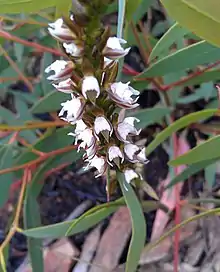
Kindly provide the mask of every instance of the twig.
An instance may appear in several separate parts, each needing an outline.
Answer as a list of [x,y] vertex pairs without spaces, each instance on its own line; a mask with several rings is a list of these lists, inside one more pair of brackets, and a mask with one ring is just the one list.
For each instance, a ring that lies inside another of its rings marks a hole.
[[3,260],[3,251],[4,249],[9,243],[15,233],[16,232],[19,225],[19,219],[22,207],[23,200],[26,186],[27,182],[31,179],[31,173],[29,168],[27,168],[24,170],[24,174],[22,180],[22,185],[18,201],[14,219],[12,223],[11,227],[5,239],[1,245],[0,248],[0,255]]
[[27,123],[26,125],[20,126],[12,126],[4,125],[0,124],[0,131],[17,131],[33,129],[42,128],[49,128],[59,126],[65,126],[70,125],[66,122],[62,121],[55,121],[51,122],[39,122]]
[[51,48],[44,46],[41,45],[34,42],[27,41],[11,34],[5,31],[1,30],[0,31],[0,37],[2,37],[8,40],[10,40],[15,42],[20,43],[26,46],[35,48],[36,49],[41,52],[48,52],[58,56],[66,56],[65,54],[60,51],[56,49]]
[[35,166],[40,163],[41,163],[47,159],[53,156],[68,152],[69,151],[76,149],[76,146],[69,146],[56,150],[52,151],[43,155],[40,157],[27,163],[13,167],[0,170],[0,175],[3,174],[5,174],[11,172],[17,171],[21,169],[23,169],[29,167]]
[[11,58],[1,45],[0,46],[0,53],[2,53],[12,67],[17,73],[19,76],[31,91],[33,91],[33,86],[29,80],[27,78],[21,71],[17,65]]

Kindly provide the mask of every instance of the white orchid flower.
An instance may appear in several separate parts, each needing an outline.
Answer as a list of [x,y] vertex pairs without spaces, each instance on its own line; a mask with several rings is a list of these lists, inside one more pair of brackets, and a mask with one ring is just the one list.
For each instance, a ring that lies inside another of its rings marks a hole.
[[72,93],[73,91],[74,86],[74,82],[69,78],[65,80],[60,82],[57,84],[52,84],[57,90],[62,92],[65,93]]
[[78,120],[80,119],[83,113],[84,108],[85,104],[83,100],[79,97],[74,97],[72,94],[72,99],[65,102],[61,103],[62,108],[59,114],[60,117],[62,117],[62,119],[73,124]]
[[46,74],[47,73],[51,73],[49,72],[54,71],[54,74],[47,77],[48,80],[57,81],[64,80],[71,77],[71,75],[73,71],[74,66],[72,62],[71,61],[57,60],[54,62],[49,66],[45,69]]
[[67,54],[69,54],[74,57],[80,57],[82,52],[82,49],[73,42],[71,43],[63,43],[63,46]]
[[139,122],[140,120],[134,117],[127,117],[121,122],[119,122],[115,129],[116,135],[118,138],[120,140],[126,143],[129,143],[129,136],[138,136],[141,131],[142,130],[137,130],[134,125],[134,121]]
[[117,38],[118,37],[111,37],[109,38],[108,39],[105,48],[104,47],[103,52],[104,56],[108,58],[108,59],[115,60],[125,56],[126,55],[127,55],[130,49],[131,48],[127,48],[125,49],[120,45],[122,44],[126,44],[127,42],[125,40]]
[[140,92],[136,90],[130,86],[129,87],[130,82],[126,83],[119,82],[111,84],[110,88],[108,92],[111,99],[118,104],[119,107],[127,109],[130,109],[138,107],[139,105],[140,104],[136,103],[139,97]]
[[62,18],[58,18],[54,23],[50,23],[48,29],[49,33],[56,39],[61,42],[70,42],[75,38],[76,38],[69,28],[65,25],[63,20]]
[[144,163],[148,163],[148,159],[146,158],[145,149],[145,148],[140,149],[139,147],[134,144],[132,144],[128,143],[130,144],[125,144],[124,149],[125,154],[129,161],[133,163],[137,163],[139,162]]
[[87,169],[94,167],[98,170],[98,175],[95,176],[98,177],[104,175],[105,172],[107,168],[107,164],[105,159],[104,157],[95,155],[91,160],[87,160],[88,162],[88,164],[86,168]]

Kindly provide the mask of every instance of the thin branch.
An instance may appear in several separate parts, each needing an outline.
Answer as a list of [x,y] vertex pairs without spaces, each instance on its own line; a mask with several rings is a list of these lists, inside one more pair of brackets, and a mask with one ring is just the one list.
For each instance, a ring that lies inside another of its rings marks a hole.
[[1,30],[0,31],[0,37],[2,37],[8,40],[23,44],[23,45],[34,48],[39,51],[42,52],[48,52],[58,56],[66,56],[65,54],[60,51],[56,49],[51,48],[44,46],[41,45],[34,42],[27,41],[11,34],[5,31]]
[[33,86],[32,84],[27,78],[21,71],[17,65],[11,58],[1,45],[0,46],[0,53],[4,54],[3,55],[7,60],[12,67],[17,73],[21,79],[27,86],[32,92],[33,90]]
[[9,168],[7,168],[0,170],[0,176],[1,174],[5,174],[7,173],[16,171],[29,167],[35,166],[49,158],[53,156],[59,155],[63,153],[65,153],[72,150],[76,149],[76,146],[69,146],[56,150],[52,151],[43,155],[40,157],[36,159],[31,161],[24,164]]

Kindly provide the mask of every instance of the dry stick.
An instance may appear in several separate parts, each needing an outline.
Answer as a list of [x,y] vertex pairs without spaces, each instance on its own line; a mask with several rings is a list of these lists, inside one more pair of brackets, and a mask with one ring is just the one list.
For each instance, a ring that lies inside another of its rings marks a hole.
[[21,71],[17,65],[11,58],[1,45],[0,46],[0,53],[2,53],[12,67],[17,73],[21,79],[28,87],[32,92],[33,90],[33,86],[30,81],[29,81]]
[[58,50],[54,49],[44,46],[41,45],[34,42],[27,41],[11,34],[5,31],[1,30],[0,31],[0,37],[2,37],[8,40],[14,41],[15,42],[20,43],[26,46],[35,48],[36,49],[41,52],[48,52],[58,56],[66,56],[65,54]]
[[5,174],[11,172],[17,171],[21,169],[23,169],[29,167],[35,166],[40,163],[41,163],[47,159],[53,156],[68,152],[69,151],[76,149],[76,148],[75,144],[74,146],[69,146],[56,150],[50,152],[45,154],[38,158],[27,163],[13,167],[0,170],[0,175],[3,174]]
[[9,243],[15,233],[16,232],[19,225],[19,219],[22,207],[23,200],[26,186],[27,183],[31,177],[31,174],[29,168],[27,168],[24,170],[24,174],[22,180],[22,185],[19,197],[15,214],[15,216],[10,229],[5,239],[1,245],[0,248],[0,255],[2,259],[3,257],[3,251],[4,249]]

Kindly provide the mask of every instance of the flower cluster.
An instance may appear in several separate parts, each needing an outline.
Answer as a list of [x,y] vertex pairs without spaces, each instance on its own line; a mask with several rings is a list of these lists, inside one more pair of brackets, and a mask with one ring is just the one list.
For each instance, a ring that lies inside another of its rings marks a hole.
[[145,155],[145,148],[135,145],[132,140],[134,136],[139,135],[140,131],[135,126],[139,119],[132,117],[125,117],[126,110],[135,108],[139,106],[137,102],[139,96],[139,92],[131,87],[129,83],[115,82],[118,69],[118,59],[125,56],[129,52],[130,48],[123,49],[122,45],[127,44],[125,40],[114,37],[110,37],[108,29],[102,32],[98,41],[88,45],[85,39],[84,28],[77,25],[72,15],[71,19],[60,19],[50,24],[48,29],[51,35],[59,42],[62,49],[70,60],[57,60],[46,68],[45,72],[50,74],[48,78],[56,89],[59,91],[70,94],[70,99],[61,104],[62,108],[59,114],[60,118],[75,126],[75,131],[69,134],[75,138],[75,144],[78,145],[78,150],[85,150],[84,159],[87,164],[86,168],[97,168],[97,177],[105,174],[107,167],[118,168],[125,173],[125,177],[128,182],[140,176],[132,169],[132,163],[147,163],[148,161]]

